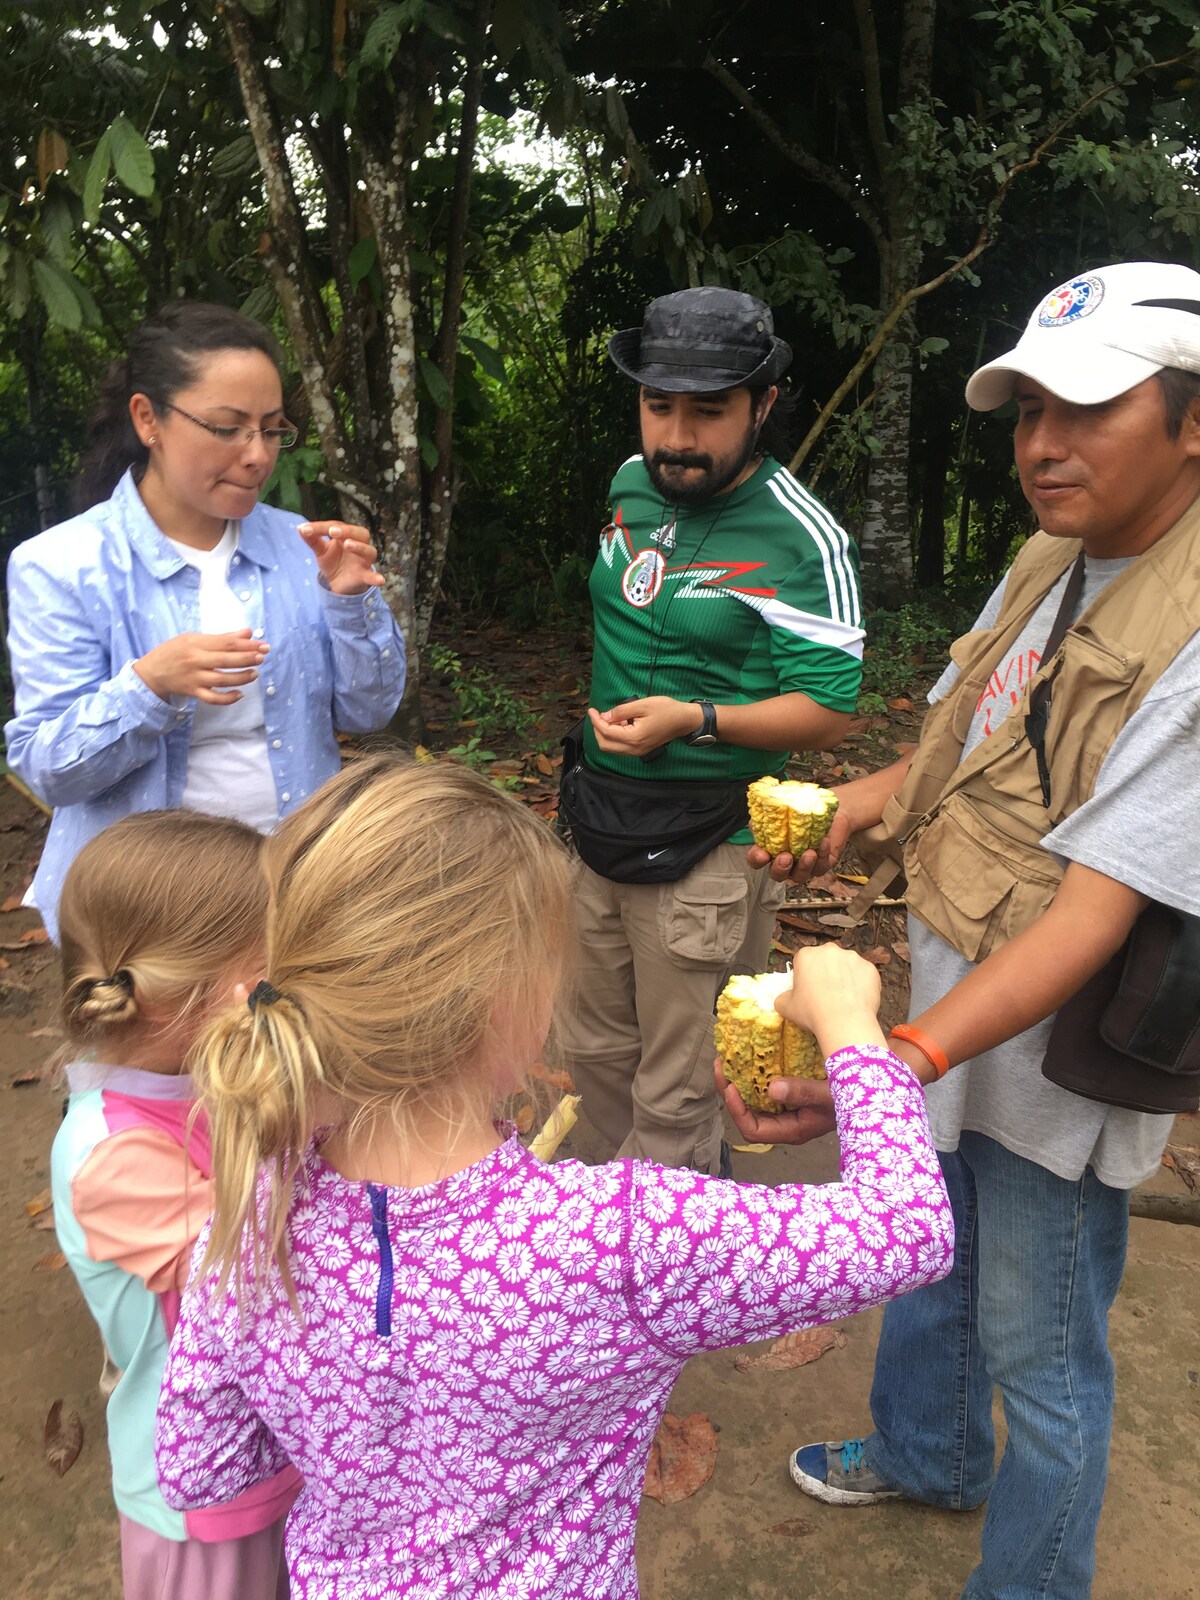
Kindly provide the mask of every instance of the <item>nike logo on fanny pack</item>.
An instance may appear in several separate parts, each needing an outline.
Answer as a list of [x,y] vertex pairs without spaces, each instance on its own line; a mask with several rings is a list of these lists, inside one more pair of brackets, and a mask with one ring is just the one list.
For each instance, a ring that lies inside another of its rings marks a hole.
[[651,852],[647,852],[647,860],[651,861],[664,854],[665,854],[670,847],[665,847],[662,849]]

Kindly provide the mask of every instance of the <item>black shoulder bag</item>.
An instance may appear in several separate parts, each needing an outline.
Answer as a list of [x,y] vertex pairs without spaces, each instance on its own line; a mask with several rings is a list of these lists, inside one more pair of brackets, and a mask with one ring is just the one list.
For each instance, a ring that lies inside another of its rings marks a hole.
[[[1061,1087],[1092,1100],[1140,1112],[1170,1113],[1200,1109],[1200,917],[1154,902],[1142,912],[1123,947],[1056,1013],[1042,1066],[1043,1076]],[[1025,729],[1037,760],[1043,803],[1050,807],[1050,776],[1044,749],[1052,692],[1051,678],[1038,685],[1032,694]],[[1058,650],[1083,586],[1083,555],[1079,556],[1046,645],[1044,660]]]

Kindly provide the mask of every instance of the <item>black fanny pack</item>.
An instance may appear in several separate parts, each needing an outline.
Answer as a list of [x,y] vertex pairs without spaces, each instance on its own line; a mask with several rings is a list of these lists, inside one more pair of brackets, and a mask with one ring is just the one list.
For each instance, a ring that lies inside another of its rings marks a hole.
[[1042,1068],[1045,1078],[1089,1099],[1140,1112],[1165,1113],[1196,1110],[1200,1105],[1200,918],[1154,903],[1141,914],[1126,944],[1056,1015]]
[[590,869],[613,882],[650,883],[677,881],[719,844],[748,823],[747,780],[735,782],[669,782],[628,778],[587,767],[575,729],[563,741],[565,754],[560,789],[560,814],[568,824],[577,853]]

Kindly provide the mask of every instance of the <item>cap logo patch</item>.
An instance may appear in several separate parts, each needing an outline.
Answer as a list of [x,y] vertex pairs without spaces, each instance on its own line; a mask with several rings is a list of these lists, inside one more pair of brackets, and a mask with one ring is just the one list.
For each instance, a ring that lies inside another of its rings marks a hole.
[[1036,320],[1039,327],[1056,327],[1076,322],[1096,310],[1104,297],[1104,284],[1098,276],[1088,276],[1071,280],[1052,291],[1040,305]]

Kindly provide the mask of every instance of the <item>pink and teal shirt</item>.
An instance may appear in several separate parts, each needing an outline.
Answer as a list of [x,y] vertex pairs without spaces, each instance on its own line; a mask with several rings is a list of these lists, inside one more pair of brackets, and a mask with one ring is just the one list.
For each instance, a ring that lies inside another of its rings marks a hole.
[[223,1541],[265,1529],[286,1513],[299,1488],[299,1475],[289,1465],[227,1502],[180,1513],[166,1505],[156,1482],[153,1447],[155,1418],[163,1372],[196,1237],[212,1208],[208,1127],[201,1116],[188,1131],[194,1103],[190,1078],[98,1063],[72,1063],[67,1070],[70,1094],[67,1112],[54,1141],[51,1163],[57,1237],[122,1377],[108,1402],[107,1419],[115,1504],[122,1514],[169,1540]]

